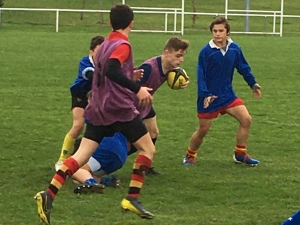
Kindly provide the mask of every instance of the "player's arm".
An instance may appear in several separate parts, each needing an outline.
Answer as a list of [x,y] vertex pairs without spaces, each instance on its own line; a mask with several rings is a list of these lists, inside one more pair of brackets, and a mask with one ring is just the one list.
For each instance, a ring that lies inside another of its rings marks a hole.
[[143,64],[137,69],[141,69],[145,72],[143,72],[143,77],[138,81],[137,82],[141,85],[143,86],[148,80],[150,76],[152,68],[150,64]]
[[214,95],[207,89],[207,86],[204,77],[207,70],[208,65],[207,58],[205,54],[205,50],[202,50],[199,55],[197,69],[197,75],[198,93],[198,97],[202,97],[204,100],[203,99],[203,104],[204,108],[206,108],[218,97]]
[[94,68],[92,67],[89,67],[85,68],[82,72],[82,77],[86,80],[92,80],[94,71]]
[[236,66],[238,73],[242,75],[244,79],[252,90],[253,94],[254,97],[258,99],[261,98],[261,86],[257,83],[249,65],[246,60],[241,49],[242,48],[239,48],[238,55],[236,62]]
[[198,92],[198,96],[204,98],[208,97],[214,95],[208,91],[206,83],[204,78],[207,68],[207,62],[204,49],[202,50],[199,55],[198,59],[197,70],[197,78]]
[[251,69],[243,54],[242,50],[239,48],[238,50],[238,54],[236,62],[236,66],[235,66],[238,72],[238,73],[242,75],[245,81],[246,81],[250,88],[253,88],[257,83],[255,78],[253,74],[252,73]]
[[112,53],[107,62],[105,72],[104,71],[105,76],[114,82],[125,88],[126,88],[134,92],[134,93],[138,93],[141,87],[141,85],[129,79],[122,73],[121,68],[122,64],[129,58],[131,49],[129,45],[127,44],[121,44],[121,45],[117,47],[113,53]]

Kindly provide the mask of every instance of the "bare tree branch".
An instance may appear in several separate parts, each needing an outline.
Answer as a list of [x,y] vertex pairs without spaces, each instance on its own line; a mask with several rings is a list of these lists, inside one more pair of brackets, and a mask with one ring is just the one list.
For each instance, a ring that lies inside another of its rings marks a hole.
[[[82,5],[82,9],[85,9],[85,6],[86,0],[83,0]],[[80,20],[84,20],[83,19],[84,12],[81,12]]]
[[[197,15],[195,14],[192,15],[193,27],[195,27],[195,26]],[[195,1],[196,0],[192,0],[192,4],[193,12],[196,12]]]

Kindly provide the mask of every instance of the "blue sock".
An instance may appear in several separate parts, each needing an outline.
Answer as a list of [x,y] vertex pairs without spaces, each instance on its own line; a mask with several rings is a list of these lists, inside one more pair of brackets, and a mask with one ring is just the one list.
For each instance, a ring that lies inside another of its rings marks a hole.
[[84,184],[88,184],[97,185],[98,183],[94,178],[91,178],[87,179],[84,183]]

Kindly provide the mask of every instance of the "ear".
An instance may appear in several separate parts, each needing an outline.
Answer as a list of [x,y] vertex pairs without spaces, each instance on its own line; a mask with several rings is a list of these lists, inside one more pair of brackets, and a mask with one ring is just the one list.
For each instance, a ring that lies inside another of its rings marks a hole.
[[168,55],[169,51],[170,50],[165,49],[163,52],[163,55],[166,55],[164,56]]
[[129,25],[129,28],[132,29],[133,27],[134,21],[132,20]]

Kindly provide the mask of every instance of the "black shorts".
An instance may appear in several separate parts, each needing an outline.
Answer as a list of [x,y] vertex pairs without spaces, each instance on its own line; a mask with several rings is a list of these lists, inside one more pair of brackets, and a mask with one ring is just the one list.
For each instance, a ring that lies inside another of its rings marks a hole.
[[143,120],[145,119],[149,119],[155,117],[156,115],[156,113],[154,109],[153,108],[152,106],[148,114],[146,114],[148,115],[144,117]]
[[113,136],[115,132],[120,132],[126,137],[129,142],[133,143],[140,139],[143,136],[148,133],[148,131],[142,120],[138,115],[136,118],[131,121],[125,122],[116,122],[113,124],[106,126],[97,126],[93,125],[90,123],[87,124],[84,136],[86,138],[94,141],[100,143],[104,137],[109,137]]
[[83,92],[71,92],[71,98],[72,96],[71,109],[72,109],[76,107],[82,108],[85,109],[88,104],[87,93]]

